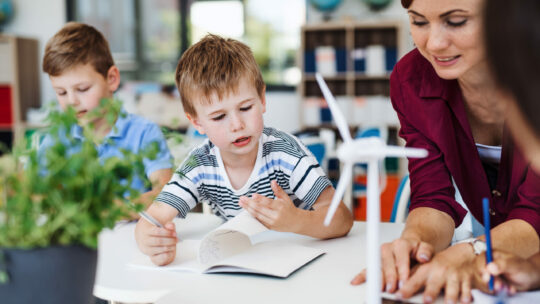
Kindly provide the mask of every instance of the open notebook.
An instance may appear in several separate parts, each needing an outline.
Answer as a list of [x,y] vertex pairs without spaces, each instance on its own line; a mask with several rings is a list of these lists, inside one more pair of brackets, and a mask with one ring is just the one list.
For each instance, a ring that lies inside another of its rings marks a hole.
[[159,270],[180,271],[187,271],[199,273],[251,273],[285,278],[295,271],[324,253],[324,250],[278,241],[270,241],[252,244],[250,237],[268,230],[267,228],[245,211],[237,216],[210,232],[201,240],[182,240],[177,245],[176,259],[170,264],[165,266],[155,266],[148,257],[141,255],[137,256],[129,265],[134,267]]

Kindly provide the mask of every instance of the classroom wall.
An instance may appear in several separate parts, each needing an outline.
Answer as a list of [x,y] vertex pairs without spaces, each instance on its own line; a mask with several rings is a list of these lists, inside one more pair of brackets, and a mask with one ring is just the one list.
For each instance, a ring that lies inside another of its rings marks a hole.
[[[41,61],[46,42],[52,36],[62,27],[66,20],[66,13],[65,0],[48,0],[44,1],[28,0],[13,0],[15,8],[15,14],[11,23],[4,28],[4,33],[12,35],[18,35],[38,39],[40,46],[39,60]],[[55,94],[50,84],[47,74],[41,73],[40,77],[41,93],[41,104],[55,99]]]
[[280,130],[293,133],[301,129],[299,118],[300,118],[300,96],[295,92],[275,92],[271,91],[266,93],[266,112],[264,115],[264,121],[266,126],[273,127]]

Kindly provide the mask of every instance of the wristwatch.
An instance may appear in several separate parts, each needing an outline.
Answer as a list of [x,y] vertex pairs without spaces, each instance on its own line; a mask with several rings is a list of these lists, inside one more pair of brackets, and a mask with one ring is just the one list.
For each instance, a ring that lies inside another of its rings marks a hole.
[[487,250],[487,246],[485,242],[479,239],[475,238],[468,238],[470,239],[466,239],[459,242],[457,243],[468,243],[472,246],[474,254],[477,255],[481,254]]

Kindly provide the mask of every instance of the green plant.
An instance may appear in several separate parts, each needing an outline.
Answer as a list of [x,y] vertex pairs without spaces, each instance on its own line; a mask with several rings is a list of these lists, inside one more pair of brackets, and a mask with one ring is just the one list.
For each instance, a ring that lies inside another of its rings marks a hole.
[[[52,111],[49,117],[50,133],[54,138],[54,144],[42,154],[34,150],[25,149],[25,144],[16,145],[12,153],[0,158],[0,247],[9,248],[32,248],[59,245],[79,244],[96,249],[98,233],[104,228],[114,226],[116,222],[133,210],[140,211],[142,206],[129,203],[139,196],[138,192],[130,187],[132,179],[136,176],[144,176],[143,158],[154,158],[158,148],[157,144],[146,149],[144,153],[136,155],[128,151],[123,151],[123,157],[100,160],[96,148],[97,138],[92,124],[82,127],[86,141],[76,145],[75,140],[68,130],[77,122],[75,111],[69,108],[64,112]],[[110,128],[116,119],[121,114],[119,101],[104,99],[101,103],[90,115],[105,117]]]

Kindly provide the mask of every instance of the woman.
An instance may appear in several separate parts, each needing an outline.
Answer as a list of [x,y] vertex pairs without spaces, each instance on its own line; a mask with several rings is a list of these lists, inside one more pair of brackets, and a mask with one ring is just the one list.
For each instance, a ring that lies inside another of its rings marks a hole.
[[[540,88],[536,84],[540,83],[540,26],[540,2],[536,0],[509,1],[505,0],[490,0],[486,3],[485,16],[485,37],[490,65],[497,81],[508,93],[508,124],[517,143],[531,163],[533,169],[540,175]],[[500,252],[494,252],[494,263],[489,264],[483,278],[487,283],[490,274],[500,276],[495,282],[495,289],[500,290],[503,281],[509,284],[511,292],[540,288],[540,252],[527,259],[523,259],[511,254]]]
[[[471,302],[470,291],[474,282],[481,282],[479,274],[485,265],[483,237],[449,247],[455,227],[459,226],[466,212],[455,200],[454,180],[471,214],[482,223],[482,198],[490,197],[493,247],[507,250],[524,258],[538,251],[540,227],[540,177],[531,173],[521,152],[516,148],[504,123],[505,106],[489,71],[482,41],[482,14],[484,0],[402,0],[403,6],[408,9],[412,37],[417,48],[400,60],[391,75],[391,100],[401,122],[400,134],[406,141],[408,147],[426,148],[429,153],[428,158],[408,160],[411,183],[411,206],[405,228],[400,238],[382,246],[381,251],[385,290],[407,298],[424,287],[424,302],[431,303],[444,287],[446,303]],[[365,279],[365,271],[353,279],[352,284],[361,284]]]

